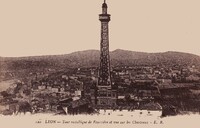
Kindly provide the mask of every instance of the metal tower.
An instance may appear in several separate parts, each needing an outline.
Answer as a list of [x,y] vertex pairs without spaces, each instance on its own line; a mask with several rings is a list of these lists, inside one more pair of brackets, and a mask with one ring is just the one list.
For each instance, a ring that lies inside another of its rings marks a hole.
[[116,91],[114,90],[112,90],[112,83],[110,69],[110,63],[109,46],[109,29],[108,24],[110,20],[110,14],[107,14],[107,9],[108,7],[106,3],[106,0],[104,0],[104,2],[102,5],[102,14],[99,15],[99,19],[101,22],[101,34],[100,51],[100,61],[99,72],[97,88],[97,105],[100,106],[112,106],[116,105]]

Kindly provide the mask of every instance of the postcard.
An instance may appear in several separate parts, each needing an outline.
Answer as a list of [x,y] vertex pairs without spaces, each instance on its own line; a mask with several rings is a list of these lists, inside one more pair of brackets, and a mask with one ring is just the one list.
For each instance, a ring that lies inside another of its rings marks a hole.
[[200,37],[200,24],[199,7],[200,1],[194,0],[169,0],[165,1],[155,0],[81,0],[11,0],[7,1],[0,1],[0,13],[1,17],[0,24],[0,45],[0,128],[25,128],[29,127],[38,128],[88,128],[92,127],[105,128],[172,128],[181,127],[186,128],[190,127],[195,128],[199,127],[200,109]]

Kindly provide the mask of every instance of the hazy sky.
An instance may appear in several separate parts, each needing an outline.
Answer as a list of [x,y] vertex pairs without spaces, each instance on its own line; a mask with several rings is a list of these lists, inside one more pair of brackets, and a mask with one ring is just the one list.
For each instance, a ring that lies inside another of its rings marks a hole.
[[[90,49],[99,49],[100,37],[100,22],[98,19],[98,14],[101,13],[101,7],[103,0],[0,0],[0,56],[29,56],[36,55],[59,54],[63,54]],[[110,30],[110,50],[121,49],[131,50],[135,51],[152,52],[179,51],[192,53],[200,55],[200,0],[107,0],[108,6],[109,6],[108,10],[111,15]]]

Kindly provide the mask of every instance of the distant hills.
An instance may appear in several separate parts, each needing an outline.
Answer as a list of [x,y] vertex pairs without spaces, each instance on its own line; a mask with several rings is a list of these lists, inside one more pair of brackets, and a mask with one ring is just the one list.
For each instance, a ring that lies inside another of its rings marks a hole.
[[[99,51],[97,50],[87,50],[85,51],[80,51],[69,54],[61,55],[38,56],[28,57],[0,57],[0,71],[9,70],[40,70],[46,68],[51,68],[58,69],[67,68],[88,67],[97,67],[99,64]],[[139,52],[117,49],[117,50],[110,52],[111,61],[111,65],[114,66],[125,66],[146,65],[164,65],[168,66],[173,65],[200,65],[200,56],[195,55],[193,54],[178,52],[172,52],[172,51],[160,53],[151,53]]]

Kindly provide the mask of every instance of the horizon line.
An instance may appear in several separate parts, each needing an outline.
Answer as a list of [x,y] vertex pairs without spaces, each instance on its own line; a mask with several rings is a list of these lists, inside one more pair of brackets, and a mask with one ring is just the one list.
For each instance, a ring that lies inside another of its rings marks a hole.
[[[52,54],[45,54],[33,55],[29,55],[15,56],[2,56],[0,55],[1,58],[17,58],[36,57],[48,56],[52,56],[67,55],[72,54],[77,52],[92,51],[101,51],[98,49],[89,49],[85,50],[79,50],[68,53],[64,53]],[[200,57],[200,55],[194,53],[186,52],[172,50],[164,51],[151,52],[139,51],[129,50],[125,49],[121,49],[117,48],[119,49],[112,50],[108,52],[113,52],[119,50],[134,52],[144,53],[151,54],[161,53],[172,52],[185,53],[195,55]]]

